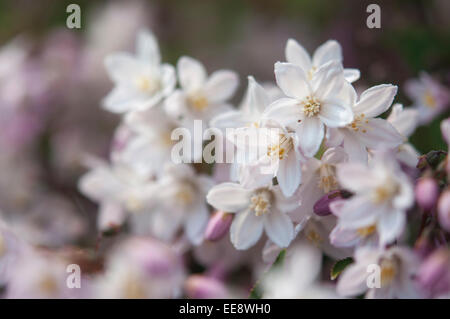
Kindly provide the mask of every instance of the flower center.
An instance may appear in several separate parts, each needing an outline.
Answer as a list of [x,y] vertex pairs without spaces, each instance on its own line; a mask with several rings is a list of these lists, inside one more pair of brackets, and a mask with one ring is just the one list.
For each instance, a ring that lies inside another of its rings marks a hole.
[[270,212],[271,203],[271,199],[272,195],[270,191],[266,190],[262,190],[255,192],[255,193],[250,199],[250,208],[254,211],[256,216],[260,216]]
[[364,129],[364,124],[368,124],[368,120],[365,118],[365,114],[363,113],[362,113],[354,116],[354,121],[346,126],[348,127],[348,128],[353,130],[353,131],[357,132],[361,130],[362,133],[366,133],[367,131],[365,127]]
[[372,225],[370,226],[357,229],[357,232],[359,236],[365,238],[369,236],[375,232],[376,230],[376,226],[374,225]]
[[202,94],[197,92],[197,93],[189,95],[188,98],[188,102],[190,106],[194,109],[198,111],[203,111],[207,108],[209,103],[207,98]]
[[141,281],[138,280],[138,279],[131,275],[130,275],[125,279],[124,288],[123,286],[124,297],[128,299],[143,299],[147,297],[146,291],[144,286]]
[[144,93],[150,93],[150,94],[157,90],[159,88],[159,84],[158,81],[156,81],[146,76],[139,76],[136,81],[136,85],[139,90]]
[[424,99],[425,105],[429,107],[430,108],[434,109],[436,106],[436,100],[434,96],[428,90],[424,95]]
[[272,158],[277,158],[281,160],[287,156],[288,152],[293,149],[293,142],[291,137],[286,137],[286,135],[284,134],[280,134],[279,137],[278,142],[269,146],[267,151],[267,155]]
[[383,259],[380,264],[381,270],[381,275],[380,273],[381,279],[381,284],[382,286],[386,286],[392,283],[397,273],[397,267],[395,262],[391,259]]
[[144,205],[143,201],[136,196],[134,195],[129,195],[127,199],[125,204],[128,211],[133,212],[137,212],[143,210],[144,206]]
[[311,117],[315,116],[320,112],[321,104],[314,96],[309,96],[299,104],[303,107],[303,112],[306,116]]
[[399,190],[399,188],[398,184],[393,181],[387,181],[386,183],[376,188],[375,189],[372,194],[372,201],[376,204],[380,204],[389,200],[397,194]]
[[47,274],[47,276],[46,274],[39,283],[39,288],[46,293],[50,294],[55,293],[58,291],[58,285],[55,279],[51,275]]
[[193,187],[188,183],[183,183],[178,189],[175,194],[175,198],[178,203],[184,206],[187,206],[193,203],[195,198],[195,193]]
[[336,170],[334,166],[328,164],[324,164],[320,166],[319,171],[320,178],[318,187],[323,190],[324,193],[329,193],[329,192],[338,188],[338,184],[337,180],[335,176],[336,172],[335,173]]
[[311,229],[306,232],[306,237],[308,241],[317,246],[319,246],[323,241],[322,237],[313,229]]

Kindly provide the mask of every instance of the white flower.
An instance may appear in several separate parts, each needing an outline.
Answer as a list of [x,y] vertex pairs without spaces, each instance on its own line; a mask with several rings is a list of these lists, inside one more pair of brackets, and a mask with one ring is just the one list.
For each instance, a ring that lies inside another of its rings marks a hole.
[[261,128],[249,128],[261,133],[258,136],[259,142],[256,148],[248,148],[250,159],[256,159],[247,165],[242,166],[240,172],[240,182],[247,187],[256,187],[271,184],[272,178],[276,177],[281,190],[286,197],[292,196],[299,186],[301,182],[301,162],[303,159],[298,149],[298,138],[295,133],[291,133],[279,126],[275,121],[271,123],[266,123],[265,127]]
[[200,244],[203,239],[203,235],[209,218],[209,211],[205,199],[207,193],[214,184],[210,177],[202,174],[197,174],[192,167],[186,164],[167,164],[161,177],[157,183],[155,197],[155,211],[150,214],[144,214],[133,216],[132,223],[137,233],[142,234],[151,234],[163,240],[169,241],[173,239],[179,229],[183,228],[186,235],[190,242],[196,245]]
[[[378,149],[382,147],[394,148],[399,146],[403,142],[403,138],[389,122],[380,118],[376,118],[390,107],[397,91],[397,87],[392,85],[382,84],[371,88],[363,92],[358,101],[353,106],[354,120],[346,126],[336,129],[332,128],[328,130],[328,145],[333,146],[344,144],[342,145],[349,156],[350,161],[360,161],[367,162],[368,157],[367,148],[374,149]],[[351,95],[356,94],[352,88],[347,87]]]
[[262,114],[272,101],[269,95],[263,87],[257,83],[255,79],[250,75],[248,78],[248,87],[240,107],[239,110],[232,110],[218,115],[213,118],[210,123],[210,127],[216,127],[224,130],[227,128],[254,127],[261,127]]
[[418,110],[419,120],[419,124],[427,124],[435,117],[449,107],[450,97],[449,90],[433,79],[430,75],[425,72],[421,72],[418,79],[411,79],[406,82],[405,87],[406,94],[413,100],[413,107]]
[[100,230],[105,230],[112,227],[120,226],[126,216],[125,212],[137,213],[150,209],[154,197],[155,187],[155,182],[151,179],[151,175],[145,174],[137,170],[133,167],[124,163],[113,163],[109,165],[106,163],[99,163],[87,173],[80,178],[78,187],[82,193],[100,204],[100,213],[98,222]]
[[279,299],[280,298],[301,299],[340,298],[335,292],[333,285],[328,285],[321,283],[318,279],[322,266],[322,252],[315,247],[302,243],[295,246],[286,257],[284,263],[280,268],[276,268],[265,277],[262,282],[263,294],[263,298]]
[[215,208],[226,212],[237,213],[231,225],[230,234],[231,240],[234,246],[240,250],[245,250],[256,244],[260,238],[264,230],[268,236],[274,243],[280,247],[287,247],[294,236],[294,229],[292,221],[286,213],[295,209],[298,205],[298,201],[295,197],[285,198],[278,187],[265,187],[250,189],[245,188],[239,184],[233,183],[222,183],[212,188],[207,196],[207,202]]
[[[295,64],[301,67],[305,73],[310,77],[324,65],[331,61],[337,61],[341,63],[343,59],[342,54],[342,49],[339,43],[334,40],[329,40],[318,47],[311,58],[307,51],[294,39],[288,39],[285,50],[285,54],[287,62]],[[353,69],[345,68],[344,73],[345,79],[351,83],[359,79],[360,75],[360,71],[357,69]]]
[[111,255],[109,255],[105,266],[105,272],[96,278],[93,287],[94,298],[130,298],[134,299],[149,298],[175,298],[180,296],[181,290],[185,279],[185,275],[181,258],[172,248],[162,243],[155,240],[143,237],[131,237],[114,249]]
[[313,158],[308,159],[308,161],[303,164],[303,181],[298,191],[300,202],[300,207],[290,214],[295,222],[303,222],[313,214],[313,207],[318,200],[324,195],[339,188],[339,187],[336,175],[336,166],[347,161],[348,157],[344,150],[340,147],[335,148],[330,148],[324,152],[320,160]]
[[155,107],[144,111],[136,111],[128,113],[125,117],[125,125],[135,134],[130,137],[122,148],[114,153],[114,156],[122,161],[129,163],[139,168],[148,168],[157,175],[161,173],[165,164],[171,160],[171,153],[173,146],[177,143],[171,137],[172,131],[177,128],[179,124],[166,115],[164,111],[159,107]]
[[408,138],[409,138],[416,128],[418,124],[419,112],[415,109],[410,108],[406,109],[403,108],[403,105],[396,103],[398,104],[394,104],[391,112],[387,120],[404,138],[404,143],[398,146],[396,156],[398,160],[412,167],[416,167],[419,155],[419,152],[415,149],[413,145],[407,142]]
[[[355,255],[355,263],[348,266],[340,276],[337,286],[337,291],[340,296],[356,296],[361,294],[368,290],[366,298],[386,299],[399,298],[418,298],[420,296],[414,282],[413,277],[417,270],[419,262],[413,252],[407,248],[395,246],[386,250],[382,250],[375,247],[362,247],[356,250]],[[377,287],[368,287],[368,285],[377,284],[377,280],[373,277],[379,274],[378,282],[381,286]],[[380,269],[377,274],[376,268]]]
[[319,69],[312,77],[310,82],[303,71],[298,65],[276,62],[275,67],[275,74],[278,85],[288,97],[273,102],[265,112],[265,118],[278,121],[281,125],[294,129],[299,137],[299,146],[305,156],[312,156],[318,151],[324,136],[324,127],[340,127],[348,124],[353,121],[351,106],[353,102],[349,99],[350,95],[342,95],[343,87],[350,84],[344,79],[342,68],[338,62],[332,61]]
[[400,236],[404,229],[406,221],[406,210],[412,206],[414,201],[413,188],[409,179],[403,172],[393,156],[385,152],[377,152],[368,167],[361,163],[348,163],[340,165],[337,169],[338,180],[343,188],[354,193],[353,197],[343,202],[337,201],[330,205],[333,212],[338,218],[338,227],[363,232],[371,227],[375,227],[380,239],[380,244],[384,246],[392,242]]
[[161,59],[158,44],[153,34],[148,31],[140,31],[137,37],[136,57],[126,53],[115,53],[105,58],[105,66],[108,73],[115,85],[112,91],[104,98],[103,103],[104,108],[112,112],[118,113],[122,113],[134,110],[144,110],[155,105],[172,92],[176,83],[175,71],[172,65],[166,64],[161,64]]
[[213,73],[208,77],[204,67],[199,61],[183,55],[179,60],[177,64],[177,72],[181,88],[172,93],[166,100],[165,105],[168,114],[175,118],[180,118],[187,122],[194,119],[206,120],[208,122],[216,115],[231,108],[227,102],[232,96],[237,88],[239,81],[239,77],[235,72],[227,70],[220,70]]

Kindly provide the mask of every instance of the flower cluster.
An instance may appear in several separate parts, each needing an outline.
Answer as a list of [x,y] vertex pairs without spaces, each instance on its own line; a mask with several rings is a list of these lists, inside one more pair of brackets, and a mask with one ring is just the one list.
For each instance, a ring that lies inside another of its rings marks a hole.
[[[137,33],[135,53],[123,52],[110,53],[103,62],[114,88],[101,101],[102,108],[120,118],[107,160],[91,155],[78,158],[89,169],[78,180],[78,191],[98,205],[97,227],[100,243],[115,243],[96,251],[67,248],[56,251],[41,248],[19,235],[24,232],[0,221],[0,284],[9,298],[23,297],[164,298],[185,296],[195,298],[258,296],[266,298],[336,298],[364,296],[368,298],[441,298],[450,296],[450,251],[447,246],[450,239],[450,162],[445,151],[434,151],[421,156],[408,140],[418,125],[425,124],[448,108],[450,97],[448,90],[426,74],[406,84],[406,92],[415,102],[408,108],[394,102],[398,88],[392,84],[381,84],[362,90],[353,84],[361,77],[360,70],[344,68],[342,50],[338,41],[330,40],[319,46],[312,56],[294,39],[287,40],[284,61],[274,63],[275,83],[260,83],[249,75],[245,95],[237,108],[233,99],[239,85],[239,74],[230,70],[209,71],[199,60],[183,55],[174,66],[163,61],[155,34],[146,29]],[[83,273],[80,290],[68,290],[66,266],[70,264],[80,265]],[[232,153],[231,162],[207,164],[202,162],[205,151]],[[182,144],[192,146],[193,152],[179,152],[181,143],[174,132],[181,128],[200,138],[200,143],[183,138]],[[442,136],[450,146],[450,118],[441,123]],[[235,273],[249,271],[251,280],[241,281]],[[204,146],[203,137],[226,136]],[[322,268],[331,268],[332,278],[324,278]],[[195,124],[202,121],[200,132]],[[26,265],[33,262],[33,270]]]

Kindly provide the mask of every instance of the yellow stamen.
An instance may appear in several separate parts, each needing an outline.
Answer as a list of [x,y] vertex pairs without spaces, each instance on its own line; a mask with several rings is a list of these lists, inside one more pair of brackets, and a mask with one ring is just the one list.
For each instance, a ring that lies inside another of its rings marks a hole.
[[367,127],[364,126],[364,124],[368,124],[369,121],[365,118],[365,114],[363,113],[359,114],[354,116],[354,121],[348,125],[346,126],[356,132],[361,131],[362,133],[366,133],[367,131]]
[[323,164],[319,169],[319,173],[320,177],[318,186],[325,192],[323,193],[329,193],[329,192],[338,188],[338,184],[337,180],[335,176],[336,175],[335,168],[334,166],[327,164]]
[[152,93],[158,89],[159,85],[159,83],[158,82],[153,80],[146,76],[141,76],[137,78],[136,83],[137,86],[140,91],[146,93]]
[[278,143],[273,144],[269,146],[267,152],[267,156],[272,157],[270,158],[276,157],[280,160],[284,159],[288,152],[293,149],[293,142],[291,137],[286,137],[286,135],[282,134],[280,134],[280,139],[279,137]]
[[198,111],[203,111],[207,108],[209,103],[207,99],[203,94],[197,93],[195,94],[193,94],[188,97],[188,102],[190,106],[194,109]]
[[390,259],[383,259],[380,264],[381,270],[381,284],[382,286],[386,286],[392,283],[393,279],[394,280],[397,273],[397,269],[396,265],[394,261]]
[[425,105],[432,109],[436,108],[436,104],[437,105],[435,97],[428,91],[424,94],[424,99]]
[[375,232],[376,230],[376,226],[374,225],[372,225],[370,226],[357,229],[357,232],[359,236],[364,238],[369,236]]
[[307,240],[313,244],[317,246],[319,246],[323,241],[322,237],[313,229],[311,229],[307,231],[305,237],[306,235]]
[[261,191],[257,191],[250,199],[250,208],[254,211],[256,216],[260,216],[270,212],[271,202],[271,198],[272,196],[269,190],[262,190]]
[[300,103],[303,109],[303,113],[307,116],[312,117],[316,115],[320,112],[321,104],[314,96],[308,96],[305,100]]

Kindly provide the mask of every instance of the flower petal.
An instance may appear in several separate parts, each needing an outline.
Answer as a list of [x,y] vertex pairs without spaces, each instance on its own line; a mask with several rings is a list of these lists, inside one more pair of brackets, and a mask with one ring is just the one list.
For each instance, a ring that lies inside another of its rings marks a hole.
[[311,59],[308,53],[297,41],[293,39],[288,39],[285,50],[285,55],[287,62],[300,66],[305,72],[309,72],[312,67]]
[[380,238],[380,245],[385,245],[391,243],[400,236],[404,229],[406,222],[406,216],[404,212],[399,210],[387,210],[381,214],[377,224],[377,230],[379,234]]
[[150,63],[155,66],[159,65],[161,61],[160,52],[158,44],[156,38],[153,33],[148,30],[142,30],[138,33],[137,37],[136,52],[139,59],[146,63]]
[[251,190],[244,189],[241,185],[234,183],[223,183],[213,187],[207,194],[207,202],[211,205],[217,209],[222,211],[231,213],[236,212],[248,206],[251,193]]
[[278,246],[283,248],[288,246],[294,237],[294,227],[292,222],[288,215],[281,213],[277,211],[272,211],[264,216],[264,227],[267,234],[270,239]]
[[368,159],[368,154],[366,146],[358,139],[358,137],[347,129],[338,129],[344,135],[344,141],[343,146],[345,150],[349,157],[349,161],[353,161],[358,162],[367,163]]
[[359,100],[356,104],[353,110],[354,110],[355,114],[360,114],[364,113],[366,117],[375,117],[381,114],[387,110],[391,106],[395,96],[397,92],[397,86],[389,84],[381,84],[368,89],[362,93]]
[[360,78],[360,72],[358,69],[350,68],[345,68],[344,71],[344,76],[347,81],[351,83],[355,82],[356,81]]
[[236,72],[225,70],[220,70],[211,74],[205,85],[205,93],[209,101],[216,102],[222,102],[230,98],[235,92],[238,86],[239,82],[239,78]]
[[342,49],[340,45],[337,41],[333,40],[328,40],[317,48],[313,56],[313,64],[315,67],[319,67],[327,62],[335,60],[341,62],[342,60]]
[[343,75],[343,71],[342,64],[337,61],[331,61],[321,66],[314,74],[312,78],[312,90],[314,91],[314,95],[321,101],[328,99],[334,99],[341,94],[343,86],[346,81]]
[[368,289],[366,280],[369,274],[367,271],[367,265],[364,263],[357,263],[347,267],[340,276],[336,288],[339,295],[347,297],[359,295],[363,293]]
[[[339,209],[338,215],[339,215],[338,225],[344,228],[351,228],[356,229],[370,226],[376,223],[380,208],[379,206],[373,206],[369,198],[367,198],[364,196],[353,196],[353,197],[343,202],[342,205]],[[336,210],[335,205],[332,209]]]
[[116,53],[108,55],[104,60],[104,63],[106,70],[111,78],[115,83],[127,83],[134,78],[138,74],[140,74],[140,68],[139,64],[133,56],[127,53]]
[[209,218],[208,209],[206,205],[202,202],[192,211],[190,211],[186,221],[185,228],[186,234],[190,241],[195,245],[197,245],[201,243],[203,239],[203,235]]
[[230,238],[232,242],[236,249],[240,250],[244,250],[249,248],[255,244],[260,238],[264,229],[263,220],[261,217],[257,217],[252,210],[248,209],[237,214],[233,220],[232,224],[230,228]]
[[363,129],[358,130],[355,134],[362,143],[369,148],[378,149],[382,147],[386,147],[393,148],[399,146],[405,140],[392,125],[387,121],[383,119],[379,118],[373,118],[368,120],[367,124],[363,126]]
[[279,162],[279,167],[277,173],[277,180],[283,193],[287,197],[292,196],[297,189],[300,184],[301,180],[301,166],[300,161],[295,151],[296,150],[291,150],[285,159],[284,159]]
[[223,113],[222,113],[214,117],[210,122],[210,127],[213,127],[218,128],[222,130],[226,130],[226,128],[237,128],[244,127],[248,125],[248,121],[249,119],[244,116],[240,111],[233,110]]
[[343,104],[339,101],[334,101],[323,101],[320,110],[319,117],[324,123],[326,125],[333,128],[345,126],[353,121],[353,113],[351,107]]
[[204,84],[206,80],[207,76],[206,70],[201,62],[197,60],[187,56],[182,56],[178,61],[177,66],[177,70],[181,87],[185,90],[189,91],[201,88]]
[[252,76],[248,76],[248,87],[242,109],[243,112],[250,114],[260,114],[264,112],[267,107],[271,102],[269,96],[264,88],[256,82],[256,80]]
[[313,117],[305,117],[300,124],[296,132],[298,136],[299,140],[299,146],[303,154],[308,157],[311,157],[315,155],[319,149],[323,139],[324,135],[324,126],[322,122],[319,118]]
[[303,118],[303,114],[302,109],[298,104],[298,100],[291,98],[281,98],[271,103],[267,110],[263,114],[263,119],[268,120],[273,120],[277,122],[282,126],[285,127],[289,126],[293,128],[297,127],[299,120]]
[[340,184],[343,188],[356,193],[364,192],[371,189],[376,186],[379,182],[375,172],[362,163],[355,163],[345,163],[341,165],[337,166],[336,173]]
[[388,120],[401,135],[406,138],[410,136],[414,131],[418,125],[418,121],[419,115],[417,109],[404,109],[401,104],[397,103],[393,107],[391,112],[387,120]]
[[297,100],[302,100],[311,93],[311,89],[309,83],[303,70],[299,66],[289,63],[284,63],[277,62],[275,65],[275,75],[277,84],[283,92],[283,93],[289,97],[299,99]]

